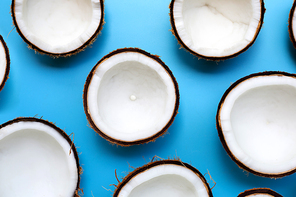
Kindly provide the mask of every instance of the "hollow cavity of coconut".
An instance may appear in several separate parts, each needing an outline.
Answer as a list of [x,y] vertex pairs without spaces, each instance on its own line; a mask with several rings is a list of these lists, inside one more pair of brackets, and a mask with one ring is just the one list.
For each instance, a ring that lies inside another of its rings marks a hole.
[[2,36],[0,34],[0,91],[2,90],[8,78],[10,69],[10,60],[9,51],[7,46]]
[[158,197],[162,197],[166,196],[175,197],[183,196],[190,197],[213,197],[212,193],[207,182],[201,173],[197,169],[186,163],[182,162],[178,160],[164,160],[152,162],[137,169],[127,175],[116,187],[113,197],[151,197],[149,196]]
[[78,197],[79,184],[80,180],[79,175],[79,167],[78,156],[75,147],[68,136],[60,129],[54,125],[44,120],[33,118],[17,118],[0,125],[0,167],[0,197],[14,197],[18,196],[27,197]]
[[191,0],[172,0],[170,6],[170,14],[172,29],[172,31],[181,46],[196,56],[209,60],[222,60],[234,57],[247,50],[254,42],[258,35],[262,25],[265,10],[263,0]]
[[103,0],[42,0],[13,0],[11,5],[13,21],[17,31],[30,48],[41,53],[56,57],[73,55],[81,51],[95,40],[101,29],[103,24],[104,10]]
[[218,131],[220,139],[225,149],[231,158],[243,169],[260,176],[275,178],[290,175],[296,171],[296,89],[296,75],[283,72],[271,72],[256,73],[240,79],[230,86],[223,96],[219,104],[218,110],[216,118]]
[[139,49],[133,48],[126,48],[114,51],[102,58],[88,75],[84,89],[84,107],[87,118],[92,128],[104,138],[113,143],[123,146],[146,143],[154,140],[158,137],[164,134],[173,121],[177,113],[179,102],[179,92],[177,83],[170,69],[156,56]]
[[296,18],[295,13],[296,2],[295,0],[290,11],[289,16],[289,23],[288,28],[290,39],[293,44],[293,45],[296,49],[296,42],[295,35],[296,31],[295,16]]
[[256,188],[248,190],[247,190],[239,194],[238,197],[283,197],[283,196],[272,190],[268,188]]

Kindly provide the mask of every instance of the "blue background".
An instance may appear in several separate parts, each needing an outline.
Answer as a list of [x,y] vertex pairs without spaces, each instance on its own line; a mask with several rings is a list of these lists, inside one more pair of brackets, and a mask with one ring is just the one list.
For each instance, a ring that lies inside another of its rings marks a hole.
[[[9,78],[4,88],[0,93],[0,123],[22,116],[32,116],[41,117],[52,122],[69,134],[75,133],[74,141],[80,156],[80,163],[84,170],[81,179],[81,188],[83,188],[85,197],[110,197],[115,187],[110,184],[118,184],[115,175],[115,169],[120,179],[135,167],[139,167],[150,161],[156,155],[161,158],[172,158],[179,157],[182,161],[190,164],[197,168],[202,174],[209,172],[216,184],[212,191],[214,196],[227,197],[236,196],[245,190],[257,187],[268,187],[287,197],[296,196],[296,174],[276,180],[255,176],[240,169],[225,152],[219,140],[216,128],[215,117],[218,104],[225,90],[234,82],[242,77],[257,72],[275,70],[296,73],[296,51],[289,40],[288,29],[288,17],[292,4],[292,0],[265,2],[266,11],[263,26],[254,45],[244,53],[233,59],[220,62],[210,62],[198,59],[180,47],[170,31],[169,8],[170,0],[105,0],[105,24],[101,33],[91,47],[72,57],[54,59],[45,55],[36,54],[33,50],[28,49],[27,44],[23,41],[14,28],[10,12],[11,0],[0,0],[0,33],[4,38],[10,50],[11,66]],[[89,127],[84,113],[82,97],[85,80],[92,67],[105,55],[114,50],[122,47],[137,47],[160,56],[173,72],[179,84],[181,98],[179,112],[173,124],[166,135],[151,143],[129,147],[120,147],[111,144],[104,140]],[[206,174],[210,187],[214,186],[214,182]]]

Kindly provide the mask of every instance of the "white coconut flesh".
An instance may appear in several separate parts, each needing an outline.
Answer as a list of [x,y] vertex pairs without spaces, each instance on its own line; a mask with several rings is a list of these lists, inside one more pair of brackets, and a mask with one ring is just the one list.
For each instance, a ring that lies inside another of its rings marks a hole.
[[[293,42],[296,42],[295,38],[296,38],[295,32],[296,30],[296,23],[295,22],[296,18],[295,11],[295,7],[292,13],[290,13],[290,17],[292,17],[292,19],[290,21],[291,24],[289,24],[291,27],[291,32],[289,33],[292,33],[294,39]],[[293,6],[295,6],[294,4]]]
[[194,52],[204,56],[213,57],[220,57],[232,55],[240,51],[253,41],[259,25],[261,14],[261,4],[259,0],[179,0],[175,0],[173,9],[175,24],[178,34],[185,45]]
[[295,13],[295,9],[294,12],[292,14],[292,21],[291,19],[292,23],[292,32],[295,39],[295,34],[296,26],[295,22],[296,18]]
[[101,11],[100,0],[15,0],[15,7],[14,9],[16,21],[19,28],[22,33],[27,40],[42,50],[51,53],[66,53],[74,50],[80,47],[94,35],[100,23],[101,17]]
[[1,42],[1,39],[0,42],[0,87],[1,85],[4,81],[7,67],[7,62],[6,53],[4,45],[5,44]]
[[41,123],[33,122],[19,122],[7,126],[0,129],[0,197],[14,197],[18,196],[27,197],[73,197],[75,190],[76,190],[78,177],[76,161],[73,154],[73,151],[69,154],[71,148],[68,142],[56,131],[52,128]]
[[135,52],[126,52],[116,54],[104,61],[97,67],[89,85],[87,101],[90,115],[97,127],[104,133],[114,139],[122,141],[135,141],[152,136],[163,129],[170,120],[174,112],[176,100],[175,87],[172,79],[165,69],[155,60],[143,54]]
[[190,170],[184,167],[170,164],[156,166],[143,172],[134,177],[123,187],[119,193],[118,197],[152,197],[165,197],[163,196],[178,197],[182,196],[191,197],[208,197],[209,195],[206,187],[201,179],[194,173]]
[[227,145],[234,156],[248,167],[258,172],[269,174],[278,174],[291,171],[296,168],[296,106],[296,79],[291,77],[277,76],[263,76],[249,79],[241,83],[230,92],[226,98],[220,112],[220,122],[224,137]]

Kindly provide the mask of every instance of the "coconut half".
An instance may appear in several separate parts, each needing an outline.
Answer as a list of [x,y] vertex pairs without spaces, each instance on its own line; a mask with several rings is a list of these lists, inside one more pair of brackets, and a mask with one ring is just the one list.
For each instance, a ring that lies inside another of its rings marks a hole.
[[268,188],[256,188],[248,190],[247,190],[239,194],[238,197],[283,197],[283,196],[272,190]]
[[289,19],[288,24],[289,22],[288,29],[288,30],[291,42],[292,42],[294,47],[296,48],[296,42],[295,35],[296,31],[295,16],[296,18],[295,13],[296,2],[295,0],[290,11],[289,15]]
[[110,53],[101,59],[92,69],[87,78],[84,89],[84,108],[86,115],[91,127],[104,138],[113,143],[123,146],[146,143],[154,140],[158,137],[164,134],[173,121],[177,113],[179,102],[179,92],[177,82],[169,68],[162,62],[158,56],[152,55],[140,49],[134,48],[119,49]]
[[170,6],[170,18],[172,27],[172,31],[181,46],[196,56],[209,60],[222,60],[234,57],[247,50],[255,41],[263,23],[265,9],[263,0],[190,0],[172,0]]
[[231,85],[224,94],[219,104],[216,119],[219,136],[223,146],[233,161],[240,167],[256,175],[273,178],[281,177],[289,175],[296,171],[296,90],[296,75],[283,72],[269,71],[271,72],[255,73],[240,79]]
[[2,36],[0,34],[0,91],[2,90],[8,78],[10,69],[10,57],[8,48]]
[[14,197],[18,196],[27,197],[78,197],[79,185],[80,180],[79,173],[79,164],[77,152],[75,147],[66,133],[51,123],[44,120],[33,118],[17,118],[0,125],[0,194],[1,197]]
[[201,173],[195,168],[188,164],[178,160],[164,160],[152,162],[137,169],[127,175],[116,187],[113,197],[151,197],[149,196],[158,197],[162,197],[166,196],[175,197],[183,196],[190,197],[213,197],[212,193],[207,182]]
[[13,21],[17,31],[30,48],[31,48],[38,52],[56,57],[73,55],[81,51],[94,41],[102,28],[104,15],[104,7],[103,0],[23,0],[12,0],[12,6],[11,6]]

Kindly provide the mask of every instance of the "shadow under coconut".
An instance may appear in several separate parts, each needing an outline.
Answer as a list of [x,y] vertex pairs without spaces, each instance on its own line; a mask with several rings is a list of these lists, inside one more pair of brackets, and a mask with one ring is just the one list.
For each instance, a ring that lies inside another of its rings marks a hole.
[[230,72],[234,72],[235,69],[239,69],[243,61],[243,64],[248,64],[247,62],[251,60],[255,52],[254,46],[251,46],[248,50],[237,56],[233,58],[219,61],[212,61],[199,58],[195,56],[185,49],[183,48],[180,49],[176,47],[176,56],[178,56],[183,60],[184,64],[190,67],[194,70],[204,73],[210,73],[214,74],[217,73]]
[[57,68],[67,68],[76,66],[82,63],[86,60],[90,59],[92,57],[96,57],[98,53],[100,43],[99,43],[97,39],[95,42],[82,51],[78,53],[68,57],[65,57],[53,58],[47,55],[37,54],[36,53],[36,57],[41,64],[47,66]]
[[127,157],[136,157],[138,158],[142,156],[149,155],[159,155],[161,151],[166,149],[176,138],[176,137],[178,130],[179,125],[178,127],[179,122],[177,117],[176,116],[175,120],[166,133],[162,136],[158,137],[155,141],[144,144],[125,147],[120,146],[118,145],[112,144],[104,139],[98,135],[99,141],[97,144],[101,144],[99,145],[104,148],[104,151],[109,152],[111,153],[109,154],[114,154],[120,157],[126,158]]
[[14,103],[14,105],[17,101],[16,102],[17,95],[16,97],[13,91],[12,83],[9,82],[9,77],[5,84],[3,88],[0,92],[0,114],[4,112],[7,109],[5,108],[10,108],[11,104],[9,103]]
[[[238,167],[235,162],[231,160],[231,159],[227,154],[221,144],[220,152],[221,150],[220,159],[223,160],[220,165],[223,165],[223,169],[225,173],[229,178],[230,179],[236,180],[242,184],[242,185],[246,185],[250,188],[261,187],[267,187],[272,188],[276,190],[287,187],[295,188],[294,182],[295,183],[296,174],[291,175],[286,177],[275,179],[268,178],[259,176],[257,176]],[[286,183],[291,183],[289,184]]]
[[295,64],[296,66],[296,50],[293,45],[290,39],[289,35],[285,36],[287,37],[287,46],[288,44],[287,48],[288,46],[288,51],[291,57],[291,58]]
[[223,147],[222,146],[220,142],[220,154],[217,155],[219,155],[221,160],[222,160],[221,165],[221,167],[225,173],[226,174],[229,176],[232,176],[231,179],[239,180],[242,179],[244,180],[245,176],[248,176],[249,174],[248,172],[244,171],[237,166],[231,159],[227,154]]

